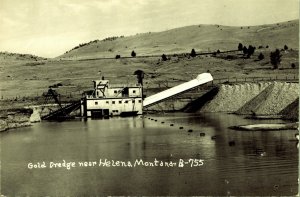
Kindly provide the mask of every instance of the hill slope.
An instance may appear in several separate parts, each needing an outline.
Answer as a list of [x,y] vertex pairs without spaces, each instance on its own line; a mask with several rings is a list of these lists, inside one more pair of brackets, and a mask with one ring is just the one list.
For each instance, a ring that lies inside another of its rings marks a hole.
[[223,50],[228,50],[237,49],[238,42],[247,46],[251,44],[257,47],[260,46],[268,46],[272,48],[282,48],[286,44],[289,48],[298,49],[299,37],[298,39],[299,25],[299,19],[287,22],[267,25],[244,27],[234,27],[215,25],[196,25],[173,29],[167,31],[152,33],[150,32],[127,37],[115,37],[101,41],[97,40],[78,46],[62,55],[57,58],[66,59],[79,59],[88,58],[111,57],[115,57],[116,53],[122,56],[130,56],[132,49],[136,52],[137,56],[144,55],[161,55],[163,52],[168,54],[190,52],[192,48],[195,48],[197,52],[202,51],[214,51],[218,49]]

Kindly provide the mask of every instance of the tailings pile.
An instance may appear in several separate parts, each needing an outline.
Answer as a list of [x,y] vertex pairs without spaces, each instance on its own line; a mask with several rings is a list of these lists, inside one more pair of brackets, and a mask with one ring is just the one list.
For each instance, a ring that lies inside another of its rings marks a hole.
[[298,111],[299,101],[299,83],[275,82],[269,82],[267,83],[251,83],[232,85],[221,85],[217,94],[214,99],[205,104],[200,111],[203,112],[232,112],[232,113],[248,115],[248,114],[257,115],[282,115],[286,117],[298,117],[299,109]]
[[245,83],[247,84],[226,85],[222,85],[220,86],[218,94],[214,97],[214,99],[207,103],[201,110],[201,112],[234,112],[236,111],[243,106],[252,99],[259,94],[271,84],[272,83]]

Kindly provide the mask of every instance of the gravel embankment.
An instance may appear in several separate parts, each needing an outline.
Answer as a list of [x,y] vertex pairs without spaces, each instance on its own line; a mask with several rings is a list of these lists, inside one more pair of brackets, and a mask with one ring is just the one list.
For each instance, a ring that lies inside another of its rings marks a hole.
[[234,112],[238,114],[244,114],[267,115],[274,115],[283,114],[282,110],[287,109],[284,113],[284,117],[298,117],[299,110],[298,109],[298,104],[299,102],[292,105],[293,102],[299,98],[299,83],[276,82],[270,83],[252,83],[233,85],[221,85],[220,90],[213,100],[207,103],[201,110],[201,112]]
[[279,113],[283,116],[284,119],[288,119],[295,120],[299,119],[299,99],[298,97],[295,101],[290,104],[284,109]]
[[201,110],[201,112],[235,112],[256,96],[261,93],[264,89],[268,87],[271,83],[245,83],[247,84],[225,85],[221,85],[218,93],[215,97],[215,98],[205,105],[204,106]]
[[274,87],[269,94],[269,95],[266,99],[254,112],[258,115],[274,115],[278,114],[290,104],[298,98],[299,98],[299,84],[297,83],[284,83],[274,82]]

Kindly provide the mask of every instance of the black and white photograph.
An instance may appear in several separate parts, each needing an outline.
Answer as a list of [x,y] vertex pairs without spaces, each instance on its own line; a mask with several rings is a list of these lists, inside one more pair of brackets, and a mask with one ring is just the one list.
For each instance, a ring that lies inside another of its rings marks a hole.
[[0,0],[0,197],[13,196],[298,196],[299,186],[299,0],[52,0]]

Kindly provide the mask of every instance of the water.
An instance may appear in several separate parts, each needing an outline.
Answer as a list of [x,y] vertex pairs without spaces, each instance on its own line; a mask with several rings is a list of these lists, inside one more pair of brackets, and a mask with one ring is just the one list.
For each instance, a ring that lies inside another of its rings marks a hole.
[[[43,196],[47,195],[54,196],[131,195],[237,195],[294,195],[298,193],[298,152],[294,135],[296,130],[274,131],[236,131],[228,129],[228,126],[251,123],[282,122],[278,120],[266,121],[244,119],[240,116],[216,113],[208,114],[192,114],[175,113],[171,114],[149,115],[143,117],[114,118],[99,120],[77,120],[58,123],[54,122],[48,122],[38,123],[31,127],[16,129],[1,134],[1,194],[12,196]],[[98,167],[99,159],[130,162],[134,163],[136,159],[151,162],[155,160],[166,162],[178,162],[176,167],[159,166],[155,167],[140,166],[130,167]],[[75,162],[75,167],[69,170],[64,167],[58,168],[50,168],[50,162],[63,162],[63,159],[67,162]],[[190,167],[190,163],[178,168],[180,158],[185,161],[195,158],[197,162],[203,160],[203,165],[195,167]],[[46,168],[28,169],[28,163],[45,162]],[[98,162],[96,166],[90,167],[79,167],[77,163],[82,161]],[[205,132],[205,137],[199,134]],[[187,132],[190,128],[194,132]]]

